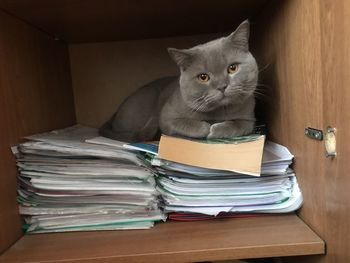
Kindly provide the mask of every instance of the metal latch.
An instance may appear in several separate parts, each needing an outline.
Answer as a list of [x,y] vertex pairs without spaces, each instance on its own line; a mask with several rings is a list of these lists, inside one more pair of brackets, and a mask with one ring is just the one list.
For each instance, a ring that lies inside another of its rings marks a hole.
[[313,128],[307,127],[309,128],[305,128],[305,135],[306,135],[311,138],[317,140],[322,141],[323,139],[323,132],[324,131]]
[[328,126],[326,130],[325,140],[326,156],[326,157],[330,157],[332,158],[336,157],[337,153],[336,152],[336,128],[329,126]]

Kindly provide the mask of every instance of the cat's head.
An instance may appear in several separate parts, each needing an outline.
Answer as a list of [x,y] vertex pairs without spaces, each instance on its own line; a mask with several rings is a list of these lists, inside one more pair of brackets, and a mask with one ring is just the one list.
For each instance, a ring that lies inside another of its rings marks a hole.
[[258,69],[256,61],[250,52],[248,43],[249,37],[249,23],[247,19],[229,36],[214,40],[204,44],[188,49],[181,50],[172,48],[168,49],[170,55],[179,67],[181,72],[180,79],[180,88],[182,96],[187,105],[196,111],[207,112],[226,105],[243,103],[249,97],[254,96],[254,92],[257,84],[258,76]]

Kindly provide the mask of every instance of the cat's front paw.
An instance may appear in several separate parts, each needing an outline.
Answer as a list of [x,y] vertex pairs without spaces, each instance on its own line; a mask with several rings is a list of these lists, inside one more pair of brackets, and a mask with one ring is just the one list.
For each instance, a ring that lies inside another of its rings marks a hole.
[[200,121],[189,119],[176,119],[166,122],[162,122],[161,121],[160,126],[162,133],[173,136],[178,136],[178,135],[186,137],[195,138],[205,138],[208,136],[210,129],[210,124],[204,121]]
[[198,125],[195,126],[195,124],[192,129],[191,127],[191,132],[189,133],[190,137],[197,138],[206,138],[208,135],[209,134],[211,125],[208,123],[204,121],[200,121]]
[[206,137],[209,139],[218,139],[231,138],[233,137],[242,135],[240,130],[235,127],[232,122],[222,122],[220,123],[216,123],[212,125],[211,125],[209,133],[210,134]]
[[210,128],[209,133],[207,137],[209,139],[213,139],[226,138],[227,128],[227,124],[226,126],[224,122],[220,123],[216,123],[211,125]]

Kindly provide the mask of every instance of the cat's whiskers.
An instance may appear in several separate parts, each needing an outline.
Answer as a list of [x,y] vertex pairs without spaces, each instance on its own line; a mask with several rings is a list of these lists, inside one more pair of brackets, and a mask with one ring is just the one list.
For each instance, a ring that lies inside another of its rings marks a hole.
[[248,87],[246,90],[246,92],[250,92],[250,93],[264,97],[268,97],[266,93],[268,93],[268,90],[267,89],[263,89],[258,87]]
[[268,63],[260,69],[258,69],[258,71],[259,73],[267,69],[268,69],[271,64],[272,63]]
[[193,113],[197,112],[198,108],[200,107],[203,102],[203,100],[205,96],[203,95],[193,100],[192,103],[191,108],[190,106],[191,113]]
[[207,104],[204,100],[204,102],[200,104],[196,111],[197,112],[202,112],[207,110]]
[[201,112],[204,108],[205,110],[206,104],[205,106],[206,102],[205,99],[204,101],[205,96],[201,96],[201,97],[196,99],[195,101],[194,99],[193,108],[192,106],[191,111],[192,115],[198,112]]
[[269,98],[266,94],[257,92],[254,92],[255,97],[261,99],[269,99]]
[[244,91],[243,89],[241,92],[247,94],[255,94],[253,95],[257,98],[267,99],[269,97],[263,92],[266,90],[257,87],[253,85],[249,86],[247,86]]
[[223,96],[219,94],[221,93],[214,93],[216,94],[211,94],[211,95],[206,97],[205,99],[206,105],[206,109],[205,109],[206,111],[211,110],[209,109],[213,107],[210,107],[210,105],[214,102],[218,102],[219,98],[219,97]]
[[217,95],[215,93],[214,95],[208,96],[205,98],[205,102],[208,104],[209,104],[215,100],[216,97],[217,99]]
[[234,97],[232,96],[242,95],[243,92],[244,94],[244,90],[241,88],[237,88],[233,90],[228,92],[228,94],[231,98],[231,96]]

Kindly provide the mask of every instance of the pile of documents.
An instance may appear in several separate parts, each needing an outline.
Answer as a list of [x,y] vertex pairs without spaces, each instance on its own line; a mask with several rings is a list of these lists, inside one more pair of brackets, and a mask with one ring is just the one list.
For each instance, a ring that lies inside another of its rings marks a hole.
[[136,152],[125,149],[122,144],[113,146],[89,143],[89,138],[98,137],[97,130],[77,125],[69,128],[27,137],[27,141],[12,149],[17,158],[18,174],[18,199],[21,214],[25,216],[25,228],[27,232],[35,233],[92,230],[130,229],[143,229],[152,227],[155,221],[164,220],[164,216],[157,206],[157,195],[153,173]]
[[[162,136],[160,143],[154,142],[128,144],[98,136],[97,129],[77,125],[65,129],[26,137],[26,141],[12,148],[17,158],[18,174],[18,199],[20,211],[25,220],[24,228],[31,233],[58,232],[92,230],[133,229],[143,229],[152,227],[156,221],[165,220],[164,211],[171,218],[178,220],[202,220],[215,217],[253,216],[257,213],[288,213],[296,210],[302,205],[303,199],[294,173],[290,166],[294,157],[286,147],[272,142],[265,142],[265,136],[255,135],[228,140],[206,141],[189,140],[167,136]],[[186,163],[178,162],[183,158]],[[212,156],[210,162],[207,156]]]
[[[289,167],[292,162],[293,156],[284,146],[271,142],[267,142],[263,148],[261,171],[260,176],[255,176],[224,170],[217,170],[182,164],[167,160],[162,159],[155,155],[151,160],[152,164],[156,167],[158,175],[157,180],[157,189],[161,194],[163,201],[162,205],[166,213],[176,212],[177,213],[196,213],[216,216],[222,213],[288,213],[296,210],[301,206],[303,199],[294,173]],[[232,158],[232,162],[236,161]]]

